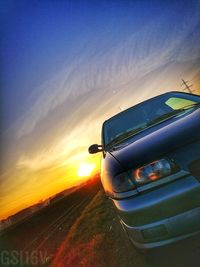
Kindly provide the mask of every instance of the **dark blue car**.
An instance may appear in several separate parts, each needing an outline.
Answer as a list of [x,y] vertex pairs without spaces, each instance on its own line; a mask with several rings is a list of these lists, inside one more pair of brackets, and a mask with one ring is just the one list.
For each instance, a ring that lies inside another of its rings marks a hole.
[[171,243],[190,236],[200,232],[200,96],[178,92],[169,92],[150,99],[121,112],[103,123],[102,132],[102,145],[91,145],[88,152],[95,153],[102,151],[103,155],[102,160],[101,178],[104,189],[107,195],[111,198],[120,218],[121,224],[136,247],[143,249],[152,248]]

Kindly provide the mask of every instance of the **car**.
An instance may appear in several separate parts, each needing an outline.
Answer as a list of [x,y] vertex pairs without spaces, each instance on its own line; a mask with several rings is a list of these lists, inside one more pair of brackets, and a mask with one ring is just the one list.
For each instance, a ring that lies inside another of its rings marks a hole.
[[111,199],[121,223],[131,241],[139,250],[147,250],[170,244],[174,242],[194,235],[200,233],[200,96],[187,93],[174,91],[165,93],[147,100],[117,114],[104,122],[102,128],[102,138],[101,145],[95,144],[90,146],[88,150],[92,154],[102,152],[101,173],[101,181],[106,194]]

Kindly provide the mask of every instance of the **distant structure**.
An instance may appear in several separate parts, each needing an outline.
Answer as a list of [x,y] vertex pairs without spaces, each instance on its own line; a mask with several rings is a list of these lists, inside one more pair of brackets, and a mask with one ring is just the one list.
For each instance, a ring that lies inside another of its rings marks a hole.
[[184,86],[183,91],[187,90],[188,92],[192,94],[195,90],[191,90],[190,88],[194,85],[188,85],[188,81],[186,81],[183,79],[182,78],[182,82],[181,86]]

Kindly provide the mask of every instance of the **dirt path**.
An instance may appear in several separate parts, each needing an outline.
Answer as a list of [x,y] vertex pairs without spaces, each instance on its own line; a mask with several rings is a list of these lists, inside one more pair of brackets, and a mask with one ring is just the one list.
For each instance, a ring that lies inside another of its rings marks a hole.
[[49,266],[52,259],[56,251],[69,231],[71,227],[84,209],[97,193],[100,185],[99,182],[89,186],[85,186],[68,196],[45,208],[24,222],[23,222],[7,231],[0,236],[0,267],[8,266],[17,267],[34,267],[32,266],[40,267]]

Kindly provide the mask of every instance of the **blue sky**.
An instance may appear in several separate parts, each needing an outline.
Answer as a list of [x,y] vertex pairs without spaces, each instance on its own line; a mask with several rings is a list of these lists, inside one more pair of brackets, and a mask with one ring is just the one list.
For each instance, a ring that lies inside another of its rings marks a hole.
[[[105,119],[119,111],[119,107],[125,108],[154,95],[171,90],[180,90],[181,78],[191,81],[195,89],[198,90],[200,69],[200,1],[128,1],[124,0],[102,1],[17,1],[3,0],[1,4],[1,41],[0,45],[2,78],[2,104],[3,108],[2,119],[1,140],[3,144],[2,173],[1,179],[3,183],[2,192],[4,199],[4,206],[9,199],[7,195],[8,189],[16,191],[16,196],[20,195],[19,186],[30,195],[33,188],[44,186],[47,182],[46,178],[41,179],[37,172],[66,165],[66,174],[70,174],[70,164],[80,161],[87,157],[87,146],[92,142],[99,142],[101,124]],[[47,183],[54,185],[54,175]],[[41,192],[35,199],[43,196]]]
[[[32,91],[43,82],[49,79],[67,64],[69,65],[77,55],[84,54],[85,47],[92,46],[93,52],[109,49],[124,40],[128,35],[138,31],[153,20],[168,16],[169,20],[168,23],[172,25],[177,24],[188,14],[192,16],[198,1],[90,1],[2,1],[3,9],[3,30],[2,47],[4,94],[5,103],[4,107],[6,111],[5,116],[5,124],[12,124],[14,119],[27,109],[26,100]],[[165,38],[171,33],[165,32]],[[163,33],[157,32],[158,36]]]

